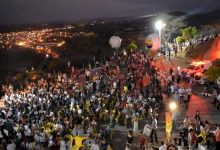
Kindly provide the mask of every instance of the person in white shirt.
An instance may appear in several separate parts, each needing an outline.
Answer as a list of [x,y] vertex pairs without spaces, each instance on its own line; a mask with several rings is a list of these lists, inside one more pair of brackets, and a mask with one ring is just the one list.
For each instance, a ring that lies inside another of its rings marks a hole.
[[189,86],[186,90],[187,98],[188,103],[189,102],[191,97],[192,91],[192,90]]
[[91,150],[99,150],[99,145],[98,144],[94,142],[94,143],[91,144]]
[[167,146],[165,145],[163,141],[161,141],[161,147],[160,145],[159,150],[167,150]]
[[152,120],[153,118],[151,126],[152,130],[151,135],[150,133],[151,143],[153,143],[153,136],[155,136],[155,141],[157,144],[157,120],[155,116],[153,116]]
[[71,150],[72,148],[71,144],[68,138],[66,137],[62,139],[60,143],[60,150]]
[[180,97],[180,103],[184,102],[183,101],[185,91],[182,86],[178,91],[178,93]]
[[91,72],[88,70],[85,71],[86,77],[86,81],[89,81]]
[[16,146],[14,142],[11,142],[11,143],[7,145],[7,150],[16,150]]

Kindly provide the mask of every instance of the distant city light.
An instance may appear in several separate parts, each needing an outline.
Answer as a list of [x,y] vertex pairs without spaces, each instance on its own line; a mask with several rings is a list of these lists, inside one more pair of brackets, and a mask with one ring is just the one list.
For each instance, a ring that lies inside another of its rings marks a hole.
[[26,43],[21,41],[16,44],[19,46],[24,46],[25,44]]
[[[6,33],[0,33],[0,40],[1,48],[9,48],[15,46],[15,45],[21,47],[36,50],[37,53],[41,53],[45,54],[46,57],[48,57],[46,54],[53,58],[58,58],[59,54],[55,51],[54,51],[57,47],[61,47],[65,44],[64,40],[61,39],[65,38],[71,38],[86,37],[93,36],[96,34],[93,32],[71,32],[67,30],[71,29],[76,27],[70,25],[66,25],[68,26],[57,28],[47,28],[40,30],[30,30],[14,32]],[[84,26],[84,24],[81,25]]]

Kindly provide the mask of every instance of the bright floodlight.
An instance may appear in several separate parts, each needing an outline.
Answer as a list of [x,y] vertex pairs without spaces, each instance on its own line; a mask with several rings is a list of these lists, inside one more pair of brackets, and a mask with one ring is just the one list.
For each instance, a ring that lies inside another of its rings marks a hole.
[[169,105],[170,110],[173,111],[177,109],[177,104],[174,102],[170,102]]
[[161,30],[163,28],[164,24],[161,20],[158,20],[155,24],[155,26],[157,30]]

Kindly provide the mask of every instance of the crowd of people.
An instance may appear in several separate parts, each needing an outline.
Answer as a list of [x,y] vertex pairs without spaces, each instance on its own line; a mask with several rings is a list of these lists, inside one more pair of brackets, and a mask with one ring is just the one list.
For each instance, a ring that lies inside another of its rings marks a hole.
[[[160,82],[158,78],[158,72],[155,67],[151,65],[152,60],[145,53],[133,53],[128,56],[121,56],[113,57],[102,66],[100,71],[98,71],[92,76],[90,70],[85,70],[86,82],[76,80],[66,73],[49,74],[34,82],[26,82],[21,89],[16,89],[11,85],[4,85],[2,88],[5,94],[3,99],[5,103],[5,107],[1,109],[0,127],[2,136],[1,141],[1,145],[8,149],[52,149],[60,149],[64,150],[69,149],[75,145],[74,136],[86,137],[84,143],[85,147],[90,147],[95,150],[99,145],[101,149],[111,149],[111,145],[106,141],[111,135],[112,130],[116,124],[122,126],[126,125],[128,129],[134,128],[134,132],[138,132],[138,120],[149,115],[154,115],[162,100],[162,90]],[[109,126],[103,129],[101,126],[102,122],[108,122]]]
[[[129,132],[126,141],[126,150],[131,150],[134,142],[133,136],[140,133],[138,125],[139,120],[146,119],[151,126],[152,131],[150,135],[150,139],[151,143],[158,142],[157,135],[157,121],[159,117],[159,111],[163,106],[164,95],[166,95],[166,99],[173,99],[180,104],[185,104],[186,109],[190,99],[192,90],[190,86],[186,87],[180,83],[181,78],[178,72],[171,67],[169,72],[161,71],[160,66],[155,66],[153,59],[148,56],[145,52],[133,52],[128,55],[113,56],[102,65],[95,73],[88,69],[85,70],[85,79],[81,78],[77,79],[71,74],[61,72],[52,74],[50,73],[36,81],[28,81],[19,89],[15,89],[12,84],[1,86],[5,94],[2,99],[6,105],[0,110],[0,129],[2,137],[0,141],[0,149],[15,150],[42,150],[46,149],[55,150],[68,150],[72,149],[78,145],[77,138],[81,138],[81,144],[79,144],[79,149],[105,150],[119,149],[116,147],[112,147],[112,140],[115,126],[126,126]],[[169,147],[182,146],[183,140],[186,135],[189,136],[189,141],[194,138],[191,136],[195,128],[188,130],[189,126],[184,123],[184,132],[182,133],[179,141],[175,138],[169,143]],[[140,138],[140,149],[144,150],[148,149],[146,137],[143,134]],[[159,149],[166,149],[163,140]],[[172,118],[175,126],[175,113],[173,113]],[[203,134],[203,130],[198,130],[198,135]],[[201,123],[200,118],[196,127]],[[193,149],[192,142],[189,148]]]

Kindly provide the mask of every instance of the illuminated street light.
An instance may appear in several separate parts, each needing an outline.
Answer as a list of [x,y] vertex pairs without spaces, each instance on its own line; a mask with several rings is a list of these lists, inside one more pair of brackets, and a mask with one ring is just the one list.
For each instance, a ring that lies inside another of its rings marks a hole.
[[155,23],[155,27],[159,32],[159,36],[161,39],[161,32],[162,28],[166,25],[160,20],[159,20]]
[[176,110],[177,109],[177,105],[176,102],[173,101],[169,103],[169,108],[171,111],[172,112]]
[[178,70],[180,70],[180,67],[177,67]]

